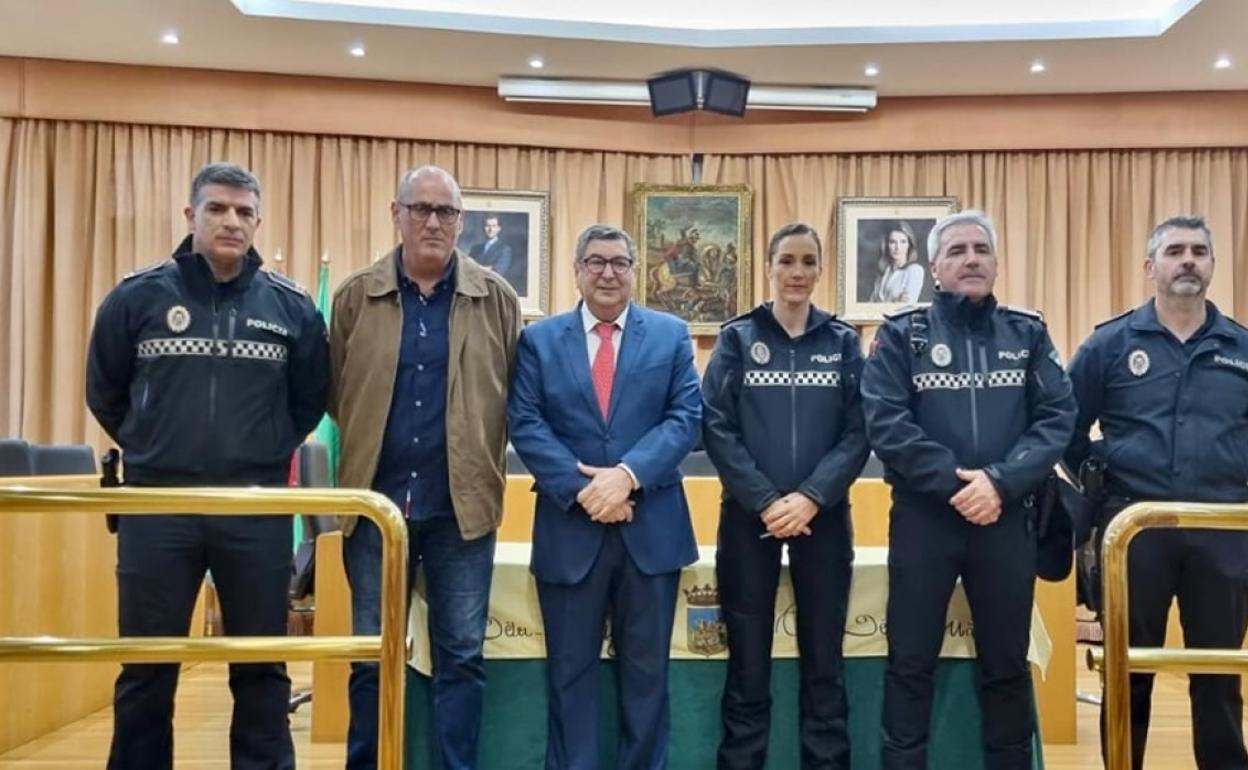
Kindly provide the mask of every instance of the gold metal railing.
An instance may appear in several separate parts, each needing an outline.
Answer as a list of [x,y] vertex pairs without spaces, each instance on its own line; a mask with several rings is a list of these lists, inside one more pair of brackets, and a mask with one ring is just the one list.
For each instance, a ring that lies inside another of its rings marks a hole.
[[1129,647],[1129,594],[1127,558],[1129,544],[1142,530],[1157,528],[1186,528],[1232,530],[1248,530],[1248,505],[1177,503],[1137,503],[1123,510],[1107,525],[1102,555],[1104,650],[1090,649],[1088,656],[1088,667],[1102,672],[1104,682],[1106,770],[1128,770],[1131,766],[1130,701],[1129,673],[1163,672],[1209,674],[1248,674],[1248,651],[1228,649],[1183,650]]
[[407,656],[405,605],[406,601],[408,546],[407,527],[397,508],[385,496],[363,490],[199,488],[131,488],[80,490],[32,486],[0,486],[0,515],[21,514],[114,513],[148,515],[177,513],[222,516],[265,514],[361,514],[379,527],[382,542],[381,631],[379,636],[181,638],[177,637],[140,637],[77,639],[46,637],[0,637],[0,662],[47,661],[77,662],[108,661],[157,663],[193,661],[242,662],[329,660],[380,660],[378,769],[399,770],[403,767],[404,729],[404,667]]

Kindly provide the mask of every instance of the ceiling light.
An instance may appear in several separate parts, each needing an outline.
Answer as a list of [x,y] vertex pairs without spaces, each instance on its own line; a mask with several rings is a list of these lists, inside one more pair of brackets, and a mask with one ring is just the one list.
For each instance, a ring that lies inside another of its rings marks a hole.
[[164,33],[161,38],[161,42],[166,45],[178,45],[180,41],[177,31],[171,30]]
[[529,58],[528,65],[529,67],[535,69],[542,69],[544,66],[544,60],[540,57],[536,57]]
[[1227,56],[1221,56],[1216,61],[1214,65],[1215,69],[1229,69],[1232,65],[1231,59]]
[[1045,64],[1039,60],[1035,60],[1030,66],[1030,72],[1033,74],[1039,74],[1045,72],[1046,68]]
[[879,75],[880,71],[879,66],[873,63],[868,63],[863,70],[866,77],[875,77]]
[[361,58],[366,55],[366,48],[361,44],[355,44],[349,50],[349,54],[354,57]]

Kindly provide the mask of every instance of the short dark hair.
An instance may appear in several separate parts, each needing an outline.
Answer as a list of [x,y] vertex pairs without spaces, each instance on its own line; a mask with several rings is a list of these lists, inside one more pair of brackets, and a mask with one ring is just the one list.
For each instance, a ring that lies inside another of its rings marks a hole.
[[623,241],[626,245],[630,259],[636,262],[637,258],[637,251],[635,243],[629,234],[620,228],[603,224],[594,224],[585,228],[578,237],[575,249],[575,259],[578,263],[584,260],[588,243],[593,240],[612,241]]
[[768,247],[768,264],[773,261],[780,243],[786,237],[797,235],[808,235],[813,239],[816,245],[817,256],[822,260],[822,243],[817,231],[811,226],[802,222],[794,222],[782,226],[773,233],[770,239]]
[[1163,239],[1167,232],[1174,229],[1189,229],[1202,231],[1208,243],[1211,257],[1213,253],[1212,233],[1204,217],[1195,215],[1181,215],[1170,217],[1158,224],[1151,232],[1147,241],[1146,252],[1147,258],[1154,259]]
[[191,184],[189,202],[192,208],[197,207],[200,202],[203,188],[208,185],[218,185],[247,190],[254,194],[259,205],[261,197],[261,190],[257,177],[249,171],[236,164],[227,162],[215,162],[204,165],[196,174]]

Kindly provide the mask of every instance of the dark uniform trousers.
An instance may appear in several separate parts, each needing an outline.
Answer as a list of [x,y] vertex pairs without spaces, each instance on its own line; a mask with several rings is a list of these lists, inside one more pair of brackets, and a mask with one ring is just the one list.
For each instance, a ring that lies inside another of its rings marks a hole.
[[770,679],[776,593],[780,576],[782,547],[787,544],[794,593],[799,654],[799,726],[802,770],[850,770],[850,755],[842,647],[853,561],[852,534],[847,503],[819,513],[810,522],[811,535],[782,540],[774,538],[759,539],[766,530],[759,516],[727,500],[721,505],[716,570],[721,606],[728,633],[728,673],[722,701],[724,733],[718,754],[719,770],[750,770],[764,767],[768,742],[771,702]]
[[[1163,647],[1172,598],[1177,598],[1185,648],[1241,648],[1248,628],[1248,534],[1207,530],[1154,529],[1143,532],[1132,541],[1128,554],[1129,606],[1129,644],[1134,647]],[[1243,731],[1243,708],[1240,676],[1231,675],[1189,675],[1189,687],[1196,765],[1203,770],[1248,770]],[[1151,713],[1153,674],[1131,674],[1131,704],[1132,769],[1142,770]],[[1112,500],[1107,508],[1114,513],[1126,506],[1126,501]]]
[[972,525],[947,505],[895,499],[890,523],[889,598],[887,610],[888,662],[885,682],[882,767],[886,770],[926,770],[935,670],[946,629],[947,606],[960,575],[973,619],[987,770],[1025,770],[1031,768],[1034,728],[1034,707],[1027,654],[1034,593],[1036,546],[1032,508],[1019,504],[1007,508],[995,525]]
[[[236,636],[286,635],[287,595],[290,576],[292,520],[285,516],[218,517],[170,515],[166,516],[121,516],[118,528],[118,557],[119,631],[122,636],[187,636],[196,598],[206,571],[210,569],[223,614],[224,634]],[[125,664],[116,682],[114,700],[115,723],[108,770],[164,770],[172,767],[174,698],[179,671],[179,664]],[[229,665],[229,684],[234,701],[230,735],[231,770],[293,770],[295,762],[287,719],[290,684],[283,662]]]

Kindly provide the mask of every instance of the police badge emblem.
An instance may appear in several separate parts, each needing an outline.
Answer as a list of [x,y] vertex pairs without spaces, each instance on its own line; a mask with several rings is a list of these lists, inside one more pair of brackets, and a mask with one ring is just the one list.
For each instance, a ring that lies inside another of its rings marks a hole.
[[756,341],[750,346],[750,354],[753,361],[758,365],[763,366],[769,363],[771,356],[770,349],[764,342]]
[[166,317],[167,326],[172,333],[179,334],[185,331],[189,328],[191,317],[189,311],[185,306],[179,305],[175,305],[168,310]]
[[933,364],[938,367],[945,368],[951,363],[952,357],[950,348],[945,343],[938,343],[932,347],[930,356]]
[[1131,352],[1128,357],[1128,367],[1131,374],[1137,377],[1141,377],[1149,371],[1150,365],[1150,359],[1146,351],[1140,349],[1136,349]]

